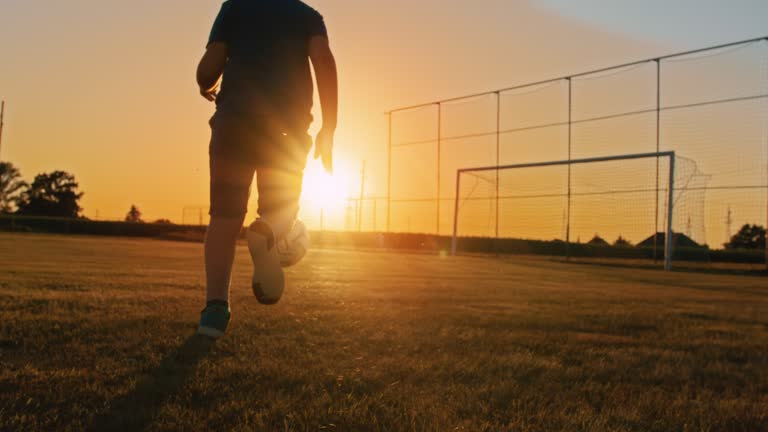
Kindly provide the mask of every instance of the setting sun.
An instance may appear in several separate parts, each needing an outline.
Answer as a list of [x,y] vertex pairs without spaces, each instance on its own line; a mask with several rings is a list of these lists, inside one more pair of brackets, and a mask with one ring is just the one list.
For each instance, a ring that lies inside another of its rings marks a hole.
[[343,167],[337,166],[332,175],[325,172],[321,163],[316,160],[312,160],[307,164],[307,168],[304,172],[304,187],[302,195],[302,207],[307,211],[314,213],[318,213],[322,210],[328,216],[342,213],[347,203],[351,191],[349,177]]

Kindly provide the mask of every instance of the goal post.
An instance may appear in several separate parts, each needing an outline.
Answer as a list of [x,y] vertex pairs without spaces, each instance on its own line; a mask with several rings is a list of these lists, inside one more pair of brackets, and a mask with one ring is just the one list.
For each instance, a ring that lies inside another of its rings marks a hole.
[[[667,271],[672,267],[676,202],[684,198],[676,189],[676,183],[681,181],[675,151],[667,151],[588,158],[457,169],[451,251],[454,256],[460,252],[460,243],[463,239],[486,240],[525,240],[540,239],[556,244],[570,245],[573,219],[571,200],[578,200],[580,225],[575,235],[587,235],[586,230],[599,224],[614,224],[618,226],[618,241],[623,241],[621,229],[630,230],[629,223],[643,226],[635,229],[635,241],[641,241],[640,233],[652,235],[642,243],[650,241],[654,248],[663,245],[658,237],[663,234],[664,266]],[[691,180],[699,174],[692,160],[683,188],[692,186]],[[519,219],[517,230],[510,226],[497,234],[490,226],[510,225],[509,220]],[[623,221],[631,211],[646,213],[642,221]],[[510,216],[497,216],[502,205],[508,210]],[[656,161],[667,160],[660,171],[655,168]],[[658,214],[664,221],[657,220],[656,212],[662,205],[667,210]],[[643,177],[648,187],[642,187]],[[579,174],[574,171],[581,166]],[[594,241],[599,237],[596,231]]]

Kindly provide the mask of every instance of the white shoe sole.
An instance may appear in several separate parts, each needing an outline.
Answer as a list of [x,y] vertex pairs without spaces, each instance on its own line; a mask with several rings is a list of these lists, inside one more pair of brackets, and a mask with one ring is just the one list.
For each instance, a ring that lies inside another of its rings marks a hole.
[[263,233],[253,229],[253,224],[247,233],[249,249],[254,267],[254,271],[252,281],[252,290],[257,299],[261,304],[268,305],[273,305],[279,302],[283,294],[285,283],[284,274],[276,246],[273,242],[269,242]]

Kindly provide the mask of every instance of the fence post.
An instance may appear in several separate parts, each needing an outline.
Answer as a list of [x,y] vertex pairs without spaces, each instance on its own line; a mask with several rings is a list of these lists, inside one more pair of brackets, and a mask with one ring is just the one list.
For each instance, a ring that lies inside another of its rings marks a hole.
[[388,184],[387,189],[387,208],[386,231],[391,233],[391,195],[392,173],[392,112],[388,112],[388,169],[387,180]]
[[458,225],[459,208],[460,192],[460,182],[462,170],[458,170],[456,176],[456,188],[454,204],[454,213],[453,234],[451,246],[451,254],[456,257],[457,254],[457,247]]
[[442,132],[441,128],[442,124],[442,104],[438,102],[437,105],[438,110],[437,111],[437,200],[436,205],[437,209],[436,214],[436,234],[440,236],[440,214],[441,204],[440,200],[441,188],[441,156]]
[[[768,184],[766,186],[766,224],[765,229],[766,227],[765,242],[765,267],[768,272]],[[768,151],[766,154],[766,182],[768,183]],[[768,134],[766,134],[766,150],[768,150]],[[768,47],[768,36],[764,40]]]
[[669,179],[668,211],[666,233],[665,237],[666,242],[665,249],[665,270],[669,272],[672,268],[673,240],[674,233],[673,232],[673,216],[674,202],[675,176],[676,154],[673,152],[670,156]]
[[[656,153],[660,152],[661,128],[661,59],[656,59],[657,84],[656,107]],[[656,177],[655,200],[655,213],[653,249],[653,260],[655,264],[658,260],[657,253],[658,246],[659,218],[659,206],[660,202],[659,197],[659,188],[660,162],[658,156],[656,159]]]
[[[568,167],[567,192],[567,208],[566,231],[566,260],[570,260],[570,243],[571,221],[572,195],[572,166],[569,162]],[[567,77],[566,79],[568,83],[568,160],[572,161],[572,128],[573,124],[572,101],[572,77]]]
[[496,93],[496,163],[497,169],[496,169],[495,202],[495,237],[497,241],[497,250],[498,248],[498,241],[500,237],[500,223],[499,219],[500,211],[499,207],[500,201],[500,169],[498,168],[500,165],[500,143],[501,123],[501,94],[498,90]]

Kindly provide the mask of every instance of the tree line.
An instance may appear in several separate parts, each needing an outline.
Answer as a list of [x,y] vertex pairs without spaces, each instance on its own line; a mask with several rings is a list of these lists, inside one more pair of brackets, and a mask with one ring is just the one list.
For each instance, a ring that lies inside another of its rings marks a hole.
[[[56,171],[38,174],[30,184],[24,181],[19,170],[11,162],[0,162],[0,214],[12,214],[22,216],[34,216],[72,218],[81,218],[83,209],[80,205],[80,201],[84,194],[80,189],[74,175],[65,171]],[[142,214],[136,205],[132,205],[125,218],[125,222],[138,223],[143,223]],[[155,223],[172,223],[166,219],[161,219]]]
[[[725,250],[762,250],[766,248],[766,228],[755,224],[746,224],[741,227],[739,231],[728,240],[723,246]],[[595,246],[609,246],[612,244],[596,234],[587,244]],[[621,236],[611,245],[617,247],[630,247],[635,246],[630,242]],[[693,244],[693,241],[685,237],[688,240]],[[674,237],[678,237],[677,232]],[[708,246],[703,247],[708,248]]]
[[13,214],[24,216],[40,216],[78,218],[83,210],[78,203],[85,193],[79,191],[79,185],[74,176],[70,173],[63,171],[56,171],[38,174],[34,179],[31,184],[24,181],[19,170],[9,162],[0,162],[0,213]]

